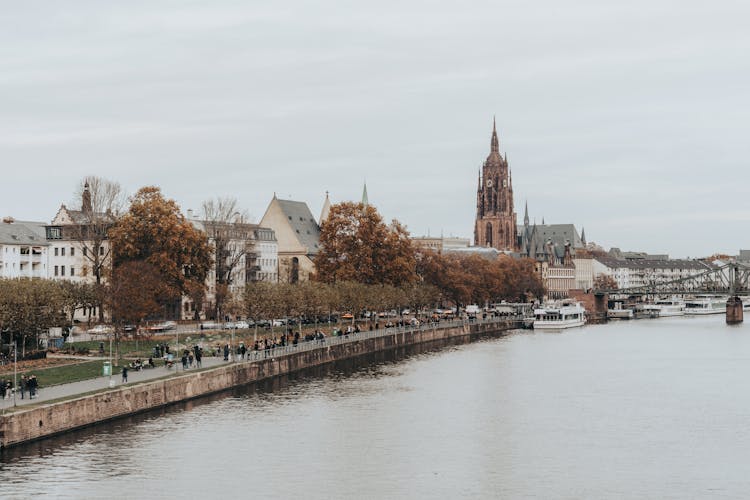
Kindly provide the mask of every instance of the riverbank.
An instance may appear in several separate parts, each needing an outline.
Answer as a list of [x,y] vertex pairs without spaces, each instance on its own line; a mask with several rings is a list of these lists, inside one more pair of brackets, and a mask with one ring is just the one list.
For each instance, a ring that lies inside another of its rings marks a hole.
[[400,347],[463,336],[503,331],[518,327],[518,323],[513,320],[490,319],[471,323],[458,321],[426,325],[416,328],[379,330],[326,339],[325,343],[307,342],[294,347],[277,348],[266,357],[262,351],[257,359],[247,360],[207,369],[80,396],[31,408],[21,408],[0,417],[0,449],[9,447],[165,406],[223,391],[238,386],[336,361]]

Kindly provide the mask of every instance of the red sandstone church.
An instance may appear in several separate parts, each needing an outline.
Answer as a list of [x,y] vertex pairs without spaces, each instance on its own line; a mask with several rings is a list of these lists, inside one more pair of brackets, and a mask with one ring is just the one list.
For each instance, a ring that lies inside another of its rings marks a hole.
[[499,143],[495,123],[493,118],[493,129],[491,141],[491,151],[484,163],[480,174],[477,192],[477,213],[474,234],[474,242],[475,246],[492,247],[502,251],[517,251],[517,218],[514,209],[512,180],[506,154],[504,158],[499,152]]

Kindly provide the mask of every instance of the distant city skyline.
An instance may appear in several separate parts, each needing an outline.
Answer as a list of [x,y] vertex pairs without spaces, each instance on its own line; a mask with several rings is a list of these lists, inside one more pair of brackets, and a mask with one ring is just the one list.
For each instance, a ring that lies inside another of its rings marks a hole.
[[387,1],[374,4],[331,2],[325,12],[308,2],[246,4],[222,0],[184,4],[136,1],[125,4],[86,2],[8,5],[0,22],[2,92],[0,216],[49,222],[63,203],[73,203],[76,186],[86,174],[119,181],[130,195],[144,185],[157,185],[184,209],[199,212],[202,201],[217,196],[233,196],[259,221],[273,195],[306,202],[317,215],[328,191],[333,203],[359,199],[366,178],[370,202],[388,219],[397,218],[415,235],[473,236],[477,170],[489,152],[493,114],[497,117],[500,151],[508,154],[519,219],[528,200],[530,219],[585,227],[587,239],[606,247],[692,258],[750,247],[750,206],[746,201],[748,144],[745,137],[750,69],[745,62],[750,36],[744,26],[750,7],[741,3],[645,2],[606,5],[591,1],[569,6],[549,1],[529,5],[519,2],[417,4]]

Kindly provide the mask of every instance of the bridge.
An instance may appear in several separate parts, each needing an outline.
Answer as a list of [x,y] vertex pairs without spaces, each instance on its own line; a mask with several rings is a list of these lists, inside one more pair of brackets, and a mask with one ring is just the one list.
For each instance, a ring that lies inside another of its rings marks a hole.
[[743,309],[741,297],[750,297],[750,266],[735,262],[730,263],[710,269],[694,275],[674,280],[648,280],[643,284],[631,287],[612,289],[597,289],[594,293],[598,296],[625,296],[629,297],[650,296],[684,296],[688,295],[715,296],[729,297],[727,304],[727,323],[738,323],[743,321]]

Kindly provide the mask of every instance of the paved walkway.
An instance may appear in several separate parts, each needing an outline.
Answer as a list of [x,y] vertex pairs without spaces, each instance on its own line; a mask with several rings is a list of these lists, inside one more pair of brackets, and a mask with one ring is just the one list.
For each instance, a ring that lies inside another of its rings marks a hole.
[[[26,391],[24,400],[20,398],[20,391],[16,396],[16,405],[21,406],[69,397],[109,387],[110,377],[103,376],[92,379],[40,388],[35,398],[32,401]],[[128,370],[128,385],[158,378],[173,374],[191,373],[195,368],[183,372],[182,365],[178,361],[170,370],[162,366],[151,369],[145,369],[140,371]],[[203,357],[202,361],[203,369],[229,363],[224,361],[222,357]],[[15,405],[12,398],[0,401],[0,409],[11,408]],[[111,380],[115,382],[116,386],[121,386],[121,374],[112,375]]]

